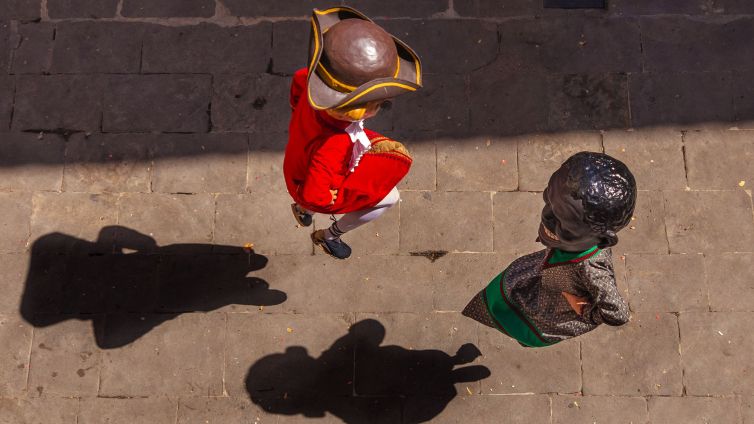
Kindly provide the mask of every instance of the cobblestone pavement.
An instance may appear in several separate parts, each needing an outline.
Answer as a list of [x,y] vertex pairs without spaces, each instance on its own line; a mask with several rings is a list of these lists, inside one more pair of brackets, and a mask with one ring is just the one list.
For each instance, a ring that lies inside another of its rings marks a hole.
[[[352,423],[754,423],[754,272],[754,217],[750,187],[754,186],[754,2],[743,0],[612,0],[608,10],[543,10],[541,0],[351,0],[423,55],[426,87],[419,93],[401,97],[370,126],[406,143],[416,159],[410,175],[402,182],[402,203],[379,220],[348,235],[356,257],[340,263],[313,251],[308,230],[294,227],[280,169],[288,119],[287,90],[292,72],[305,64],[309,9],[338,2],[294,0],[0,0],[0,415],[2,424],[347,422]],[[579,150],[603,151],[624,160],[636,174],[641,191],[635,218],[614,250],[618,279],[632,310],[632,323],[620,329],[605,328],[547,349],[530,350],[459,315],[463,305],[516,255],[538,249],[534,240],[545,180],[564,158]],[[328,216],[316,216],[315,227],[328,226]]]

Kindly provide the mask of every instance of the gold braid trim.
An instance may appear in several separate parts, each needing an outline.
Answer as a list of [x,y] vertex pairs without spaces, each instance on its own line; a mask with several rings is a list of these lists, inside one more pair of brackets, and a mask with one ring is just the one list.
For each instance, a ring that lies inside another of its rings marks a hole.
[[412,158],[407,148],[401,143],[390,139],[386,137],[377,137],[370,140],[372,144],[371,148],[366,154],[395,153],[403,155],[410,159]]

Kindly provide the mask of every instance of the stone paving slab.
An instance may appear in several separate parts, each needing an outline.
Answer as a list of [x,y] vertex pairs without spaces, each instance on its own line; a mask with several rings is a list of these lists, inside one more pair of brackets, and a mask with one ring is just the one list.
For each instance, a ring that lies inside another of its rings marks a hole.
[[[748,53],[754,7],[742,0],[663,2],[612,0],[606,10],[543,9],[541,0],[396,1],[358,0],[351,2],[419,51],[424,65],[424,89],[398,99],[367,126],[406,144],[415,159],[411,172],[400,186],[403,201],[379,220],[345,236],[355,251],[350,261],[336,261],[313,249],[308,233],[329,224],[328,215],[316,215],[314,228],[295,228],[281,172],[286,141],[289,76],[306,64],[310,9],[344,2],[207,0],[7,0],[0,6],[0,359],[0,423],[165,422],[382,422],[639,422],[754,422],[748,362],[754,213],[750,196],[754,63]],[[535,240],[546,180],[567,156],[580,150],[603,151],[628,163],[640,187],[636,214],[613,249],[616,280],[631,309],[633,321],[621,329],[601,328],[582,338],[543,349],[525,349],[503,335],[463,317],[458,311],[516,256],[543,248]]]
[[651,422],[700,422],[739,423],[741,419],[737,399],[733,398],[689,397],[674,398],[670,397],[653,397],[648,400],[648,409]]
[[12,397],[20,395],[27,390],[27,379],[29,368],[29,353],[31,346],[33,327],[14,316],[2,314],[0,318],[0,338],[3,348],[0,358],[2,358],[2,366],[0,366],[0,397]]
[[560,395],[552,397],[552,424],[585,423],[603,423],[608,424],[631,423],[643,423],[648,422],[647,411],[647,402],[645,398],[639,397],[605,396],[567,396]]
[[[667,235],[671,252],[675,253],[696,252],[746,252],[754,250],[754,224],[750,218],[752,214],[751,196],[742,190],[734,191],[664,192]],[[718,205],[726,205],[721,209]]]
[[[99,394],[108,397],[137,397],[159,395],[174,395],[204,397],[224,395],[223,364],[226,316],[218,313],[204,314],[184,314],[158,327],[123,349],[102,351],[101,377],[99,383]],[[120,346],[123,339],[131,339],[129,332],[140,322],[146,322],[156,317],[144,316],[118,316],[109,315],[104,331],[104,340],[106,346]]]
[[127,399],[105,398],[81,399],[78,417],[78,424],[91,424],[105,422],[115,424],[171,424],[175,423],[178,406],[177,402],[168,398],[133,398]]
[[63,137],[54,134],[10,133],[1,133],[0,154],[0,190],[7,191],[57,191],[61,189],[64,167],[66,143]]
[[754,255],[745,253],[711,254],[705,256],[705,263],[707,279],[707,284],[709,288],[710,307],[711,311],[752,311],[751,302],[754,286],[750,271],[753,266]]
[[102,368],[101,361],[102,357],[95,341],[95,331],[101,334],[102,328],[93,328],[89,321],[77,316],[63,316],[61,321],[55,325],[43,328],[36,328],[31,353],[31,364],[28,379],[28,392],[36,396],[76,397],[87,396],[98,396]]
[[13,399],[0,399],[0,419],[10,424],[45,424],[51,422],[63,424],[77,424],[77,413],[79,405],[79,400],[72,398],[56,398],[49,397],[45,398]]
[[751,349],[749,312],[738,312],[736,313],[697,313],[681,314],[679,318],[681,339],[681,349],[683,353],[684,379],[686,390],[689,395],[701,396],[742,394],[751,395],[754,391],[751,380],[739,378],[751,372],[751,363],[747,360],[737,360],[748,356]]
[[629,324],[623,327],[611,328],[606,326],[585,336],[581,341],[583,366],[583,393],[590,395],[609,395],[642,396],[656,395],[669,396],[680,396],[683,391],[683,371],[679,349],[679,333],[676,315],[665,313],[633,313]]
[[[711,291],[707,287],[706,258],[697,254],[688,255],[629,255],[626,260],[628,273],[628,284],[630,292],[630,304],[633,311],[649,312],[707,311],[710,306],[708,298]],[[725,279],[726,284],[731,284],[730,279]],[[712,261],[710,265],[716,263]]]

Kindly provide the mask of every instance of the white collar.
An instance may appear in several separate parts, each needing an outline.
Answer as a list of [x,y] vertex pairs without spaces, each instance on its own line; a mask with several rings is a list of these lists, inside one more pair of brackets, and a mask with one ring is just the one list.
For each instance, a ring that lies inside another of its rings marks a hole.
[[344,129],[351,139],[352,143],[354,143],[352,151],[352,156],[349,165],[350,172],[354,172],[360,161],[362,156],[371,148],[371,142],[364,130],[364,126],[363,119],[350,124],[350,125]]

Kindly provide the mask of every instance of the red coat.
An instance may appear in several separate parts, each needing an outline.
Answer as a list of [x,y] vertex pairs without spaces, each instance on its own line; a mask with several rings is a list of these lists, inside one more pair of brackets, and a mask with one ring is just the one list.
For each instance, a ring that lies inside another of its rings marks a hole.
[[[372,149],[363,156],[352,174],[348,169],[354,144],[344,129],[351,123],[332,118],[324,111],[314,110],[309,104],[306,95],[307,69],[301,69],[295,73],[291,88],[290,101],[293,111],[289,127],[289,139],[286,148],[283,169],[288,191],[296,203],[311,211],[321,213],[345,213],[364,209],[374,206],[388,194],[408,172],[412,159],[401,145],[397,150],[395,142],[375,132],[364,129],[372,144]],[[335,204],[330,205],[332,198],[329,190],[339,190]]]

